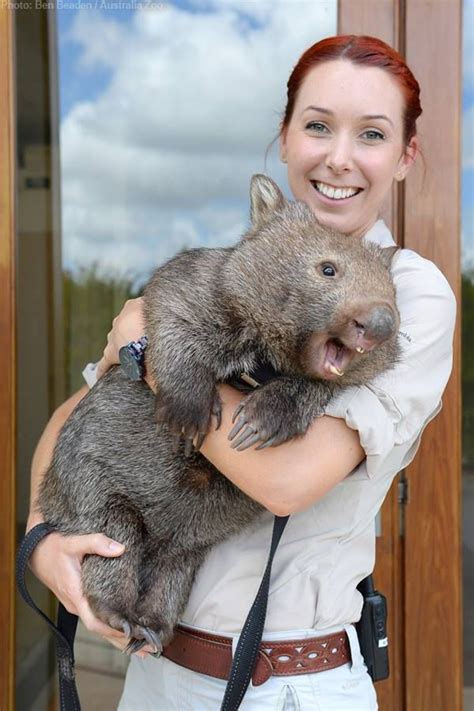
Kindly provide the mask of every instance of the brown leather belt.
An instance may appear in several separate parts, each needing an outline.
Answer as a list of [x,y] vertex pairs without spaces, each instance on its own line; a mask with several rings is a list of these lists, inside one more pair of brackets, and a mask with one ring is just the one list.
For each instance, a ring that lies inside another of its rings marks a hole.
[[[261,685],[273,675],[281,676],[313,673],[335,668],[351,661],[350,646],[346,631],[342,631],[325,636],[294,640],[262,641],[252,679],[253,686]],[[225,680],[228,678],[232,663],[232,638],[214,635],[179,625],[175,629],[175,634],[172,640],[163,650],[164,657],[190,670]]]

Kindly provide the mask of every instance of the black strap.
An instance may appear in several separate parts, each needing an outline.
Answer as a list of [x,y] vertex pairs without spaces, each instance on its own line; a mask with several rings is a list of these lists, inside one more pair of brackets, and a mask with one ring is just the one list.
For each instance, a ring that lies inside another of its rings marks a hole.
[[275,516],[271,546],[266,568],[257,594],[241,632],[234,656],[232,666],[223,701],[221,707],[221,711],[236,711],[239,707],[250,681],[257,658],[259,646],[262,638],[266,614],[271,571],[274,555],[288,520],[289,516],[283,517]]
[[25,575],[29,558],[40,541],[47,535],[55,531],[54,527],[46,523],[40,523],[28,532],[21,543],[18,551],[16,565],[16,578],[19,591],[24,601],[41,616],[56,635],[56,648],[59,680],[60,706],[60,711],[80,711],[80,704],[75,679],[73,646],[78,620],[77,616],[67,611],[60,602],[58,608],[57,627],[51,620],[34,602],[26,586]]

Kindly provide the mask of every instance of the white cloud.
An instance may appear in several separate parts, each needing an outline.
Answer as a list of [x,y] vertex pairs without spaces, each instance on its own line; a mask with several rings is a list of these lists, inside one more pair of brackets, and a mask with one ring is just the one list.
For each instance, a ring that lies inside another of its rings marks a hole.
[[[258,0],[225,0],[213,1],[195,0],[195,10],[215,8],[214,12],[186,12],[170,4],[160,11],[136,11],[128,24],[116,22],[113,18],[86,12],[78,13],[68,36],[81,47],[80,64],[87,82],[93,71],[104,67],[112,73],[109,84],[96,100],[77,103],[62,122],[61,135],[64,259],[68,265],[96,261],[114,268],[124,264],[142,269],[153,261],[161,261],[183,246],[195,246],[201,242],[227,244],[236,239],[247,221],[249,179],[253,172],[263,172],[264,151],[278,130],[279,116],[284,107],[287,77],[300,55],[310,44],[336,31],[336,0]],[[281,182],[284,172],[273,158],[267,171]]]

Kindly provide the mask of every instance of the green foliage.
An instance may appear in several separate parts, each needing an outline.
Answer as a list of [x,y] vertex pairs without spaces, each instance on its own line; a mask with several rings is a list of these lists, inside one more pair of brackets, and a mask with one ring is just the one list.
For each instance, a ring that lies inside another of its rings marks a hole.
[[463,460],[465,465],[474,466],[474,268],[464,272],[462,276],[462,385],[463,407]]
[[125,301],[139,295],[140,291],[136,279],[127,276],[107,275],[100,272],[97,264],[74,273],[67,271],[63,273],[65,363],[66,369],[66,391],[68,395],[80,388],[84,383],[81,373],[87,363],[99,360],[106,344],[107,334],[111,328],[112,320],[120,311]]

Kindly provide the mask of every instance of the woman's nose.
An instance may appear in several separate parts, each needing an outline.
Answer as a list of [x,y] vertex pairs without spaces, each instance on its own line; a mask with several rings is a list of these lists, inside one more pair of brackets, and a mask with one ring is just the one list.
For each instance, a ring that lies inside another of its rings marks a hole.
[[341,136],[339,137],[334,137],[330,142],[326,159],[326,166],[331,169],[335,173],[341,173],[352,169],[353,165],[352,160],[352,149],[350,140],[346,137]]

